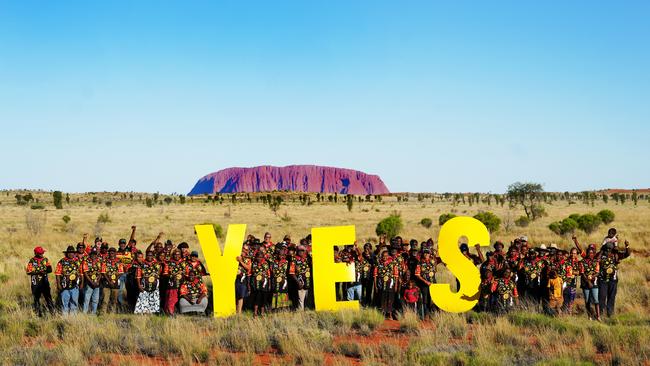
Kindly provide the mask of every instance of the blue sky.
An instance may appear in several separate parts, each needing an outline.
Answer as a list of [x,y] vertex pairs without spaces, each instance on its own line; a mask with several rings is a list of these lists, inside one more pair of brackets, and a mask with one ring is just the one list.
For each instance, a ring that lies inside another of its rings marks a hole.
[[503,192],[508,184],[518,180],[542,182],[550,191],[574,191],[612,187],[650,187],[650,41],[650,2],[548,1],[544,2],[328,1],[109,1],[0,1],[0,153],[3,158],[0,188],[60,189],[66,191],[152,191],[187,193],[201,175],[231,166],[314,164],[352,168],[380,175],[392,191],[460,191]]

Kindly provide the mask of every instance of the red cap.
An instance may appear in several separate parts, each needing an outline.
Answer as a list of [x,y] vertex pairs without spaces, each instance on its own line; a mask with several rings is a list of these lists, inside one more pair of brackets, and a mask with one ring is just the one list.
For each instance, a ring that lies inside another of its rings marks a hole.
[[39,255],[41,255],[45,253],[45,249],[43,247],[39,246],[38,246],[34,248],[34,254]]

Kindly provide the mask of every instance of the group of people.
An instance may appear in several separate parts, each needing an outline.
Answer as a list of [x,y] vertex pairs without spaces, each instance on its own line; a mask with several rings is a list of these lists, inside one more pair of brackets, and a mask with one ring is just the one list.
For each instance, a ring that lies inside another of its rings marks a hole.
[[[208,305],[208,289],[202,278],[208,274],[196,251],[190,252],[188,243],[183,242],[175,246],[170,240],[162,242],[162,231],[143,252],[137,248],[136,227],[132,226],[130,240],[119,239],[118,248],[110,247],[108,243],[97,237],[92,245],[87,245],[87,235],[75,246],[68,246],[54,268],[48,258],[44,256],[45,250],[40,245],[34,249],[34,256],[29,261],[26,267],[26,273],[31,277],[31,288],[34,300],[33,309],[41,317],[47,309],[53,315],[58,307],[63,314],[72,314],[81,310],[86,313],[108,313],[115,312],[145,314],[164,313],[171,316],[177,313],[205,313]],[[52,298],[48,274],[54,272],[58,297],[56,307]],[[44,300],[46,306],[41,306],[41,296]]]
[[[68,248],[54,270],[60,309],[65,314],[75,313],[79,308],[88,313],[106,312],[159,313],[173,315],[179,312],[205,314],[208,306],[208,290],[202,278],[208,274],[196,251],[190,252],[188,243],[183,242],[175,246],[170,240],[162,242],[162,232],[143,252],[138,249],[133,225],[130,240],[120,239],[117,248],[112,248],[99,237],[92,246],[86,246],[86,236],[75,247]],[[460,252],[479,268],[481,279],[476,310],[503,313],[517,306],[521,300],[529,304],[538,305],[549,314],[572,313],[579,284],[584,297],[589,319],[601,320],[601,313],[610,316],[614,313],[619,262],[630,255],[629,243],[619,246],[616,230],[611,228],[599,248],[593,243],[584,249],[573,236],[574,247],[567,251],[554,245],[533,247],[525,236],[514,239],[506,250],[503,243],[495,242],[493,250],[483,254],[479,245],[475,245],[476,254],[471,253],[468,243],[460,243]],[[396,319],[399,312],[410,309],[424,318],[437,310],[427,290],[431,284],[437,282],[438,268],[443,265],[431,239],[420,242],[414,239],[405,242],[400,236],[388,239],[382,235],[376,245],[367,242],[360,248],[356,243],[335,249],[335,262],[355,265],[355,282],[336,283],[337,300],[359,300],[363,306],[380,308],[386,318]],[[311,234],[294,244],[288,234],[280,242],[274,243],[268,231],[261,240],[249,234],[243,245],[241,255],[237,257],[238,269],[235,285],[237,313],[248,309],[256,316],[272,311],[313,309],[311,242]],[[46,309],[53,313],[56,309],[50,293],[48,276],[53,270],[41,247],[36,247],[26,269],[31,278],[34,309],[40,316],[45,312],[39,298],[44,297]]]

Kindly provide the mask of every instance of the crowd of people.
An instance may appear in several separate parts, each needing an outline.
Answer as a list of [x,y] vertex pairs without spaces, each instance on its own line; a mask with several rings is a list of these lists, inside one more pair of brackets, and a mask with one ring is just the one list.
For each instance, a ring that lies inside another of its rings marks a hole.
[[[98,237],[92,245],[87,245],[85,236],[75,247],[69,246],[53,269],[42,247],[37,247],[25,270],[31,279],[35,313],[41,315],[59,310],[65,315],[81,311],[94,314],[115,312],[145,314],[205,314],[208,307],[208,289],[202,278],[208,274],[196,251],[191,252],[186,242],[175,245],[169,240],[162,242],[163,232],[143,251],[138,248],[133,225],[130,240],[120,239],[116,249]],[[573,236],[574,247],[567,251],[554,244],[533,246],[525,236],[515,238],[506,250],[502,242],[495,242],[492,250],[483,254],[478,244],[474,246],[476,253],[471,253],[468,243],[460,243],[460,251],[479,268],[481,279],[476,310],[500,313],[508,312],[522,302],[538,306],[550,315],[572,314],[579,286],[584,297],[586,312],[590,319],[600,320],[602,315],[611,316],[614,312],[618,281],[619,262],[630,255],[629,242],[619,245],[616,229],[612,228],[599,246],[590,243],[585,249]],[[335,262],[355,264],[355,282],[336,283],[337,300],[359,300],[362,306],[379,308],[386,318],[397,318],[398,313],[410,308],[424,318],[437,310],[429,294],[428,285],[437,282],[438,267],[443,265],[431,239],[420,242],[414,239],[405,242],[400,236],[388,239],[382,235],[376,245],[367,242],[361,247],[356,244],[335,248]],[[311,245],[310,235],[294,243],[288,235],[275,244],[267,231],[261,240],[249,234],[244,244],[241,255],[237,257],[238,269],[235,285],[237,312],[250,311],[256,316],[272,311],[313,309]],[[56,278],[57,307],[51,297],[48,276],[53,271]],[[44,298],[45,306],[41,305],[40,297]]]

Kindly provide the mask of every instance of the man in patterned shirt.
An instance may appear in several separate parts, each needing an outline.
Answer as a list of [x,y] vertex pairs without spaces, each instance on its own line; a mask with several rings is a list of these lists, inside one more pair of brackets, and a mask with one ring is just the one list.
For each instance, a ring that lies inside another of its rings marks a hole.
[[116,248],[110,248],[108,251],[108,257],[103,261],[101,270],[102,280],[102,297],[100,307],[100,313],[105,313],[117,312],[118,306],[117,300],[119,289],[119,279],[124,271],[121,261],[116,257]]
[[34,311],[40,316],[43,316],[42,308],[40,304],[40,298],[41,296],[45,299],[46,306],[50,314],[54,314],[54,304],[52,300],[48,274],[52,272],[52,266],[47,258],[42,255],[46,252],[41,246],[37,246],[34,250],[34,256],[29,261],[26,267],[26,272],[31,278],[31,289],[34,301],[33,306]]
[[174,315],[176,305],[179,299],[179,289],[184,277],[185,263],[182,258],[180,250],[174,249],[171,254],[171,260],[164,263],[163,272],[163,281],[167,281],[166,291],[163,309],[167,315]]
[[103,262],[99,256],[99,253],[93,248],[87,258],[82,261],[82,265],[84,277],[84,283],[86,284],[84,292],[84,302],[83,309],[84,313],[89,313],[96,314],[99,302],[101,287],[100,289],[101,271],[103,266]]
[[79,287],[83,285],[83,270],[79,261],[76,256],[77,252],[73,246],[69,246],[64,252],[65,256],[57,264],[55,272],[57,283],[57,287],[61,301],[62,307],[62,311],[64,315],[73,314],[77,312],[79,297]]
[[599,264],[600,269],[598,278],[599,284],[599,297],[600,314],[606,314],[609,318],[614,314],[615,306],[615,301],[617,293],[618,277],[618,266],[621,260],[627,258],[630,254],[629,243],[626,239],[625,244],[625,250],[621,252],[616,248],[609,244],[604,245],[601,250],[601,256]]
[[311,287],[311,275],[310,268],[306,252],[306,248],[301,244],[297,249],[297,255],[295,256],[290,264],[289,274],[296,285],[297,291],[297,303],[294,307],[301,311],[304,310],[305,302],[308,292]]
[[374,270],[374,284],[375,292],[380,294],[382,311],[386,319],[392,318],[396,320],[396,315],[394,312],[393,306],[395,298],[395,292],[398,287],[399,277],[399,270],[395,261],[390,256],[387,250],[381,252],[381,258]]

